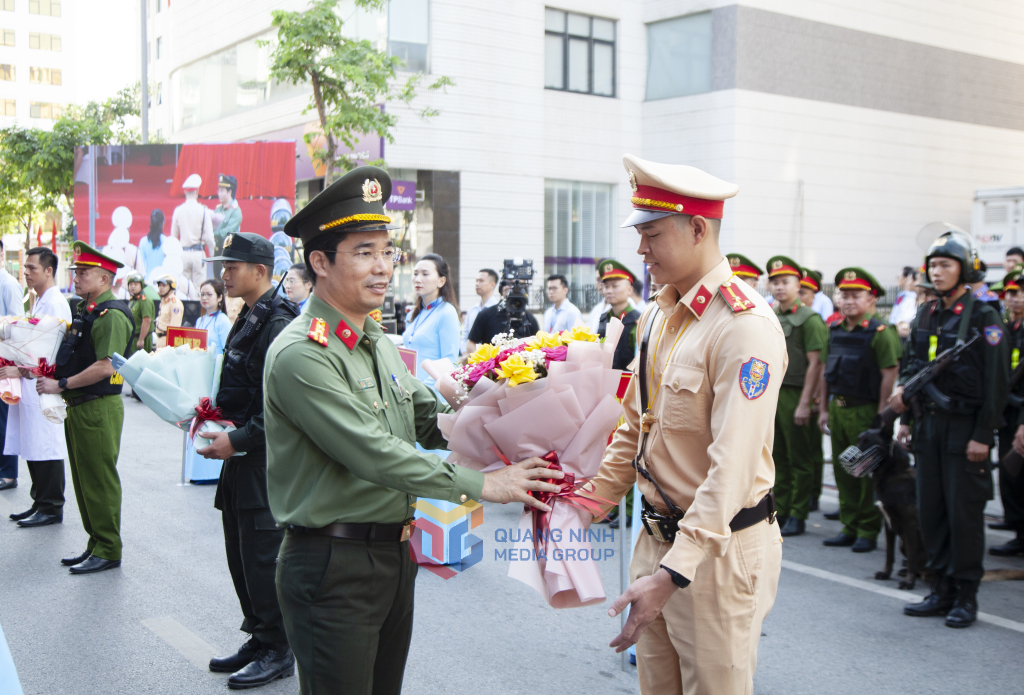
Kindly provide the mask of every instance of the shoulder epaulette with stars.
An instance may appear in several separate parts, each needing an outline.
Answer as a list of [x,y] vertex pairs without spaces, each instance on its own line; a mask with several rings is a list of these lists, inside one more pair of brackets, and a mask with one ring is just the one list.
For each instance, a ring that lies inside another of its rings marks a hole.
[[327,323],[323,319],[317,318],[313,318],[307,336],[311,340],[318,343],[324,347],[328,347]]
[[103,317],[109,310],[109,308],[105,308],[99,315],[99,317]]
[[876,332],[881,332],[885,330],[886,326],[886,324],[881,324],[877,327]]
[[734,282],[730,280],[723,283],[719,288],[719,292],[730,308],[735,314],[744,311],[754,308],[755,304],[747,297],[739,286],[739,282]]

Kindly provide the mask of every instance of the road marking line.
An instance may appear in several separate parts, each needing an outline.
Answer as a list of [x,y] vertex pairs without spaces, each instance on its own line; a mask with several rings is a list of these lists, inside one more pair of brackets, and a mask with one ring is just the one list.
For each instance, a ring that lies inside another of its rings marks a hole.
[[[908,599],[924,599],[923,595],[908,591],[903,591],[881,586],[828,571],[783,559],[782,564],[783,568],[805,574],[903,601],[908,604]],[[1017,632],[1024,633],[1024,623],[1019,622],[983,612],[978,612],[977,618],[979,622],[984,622]]]
[[209,661],[216,653],[213,647],[178,622],[170,616],[162,616],[141,621],[143,625],[176,650],[199,669],[209,672]]

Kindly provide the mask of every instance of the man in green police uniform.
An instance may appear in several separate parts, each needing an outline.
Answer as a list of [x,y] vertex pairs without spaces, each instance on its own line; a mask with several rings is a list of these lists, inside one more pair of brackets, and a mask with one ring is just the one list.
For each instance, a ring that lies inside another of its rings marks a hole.
[[134,321],[135,327],[131,343],[125,357],[129,357],[137,351],[142,350],[152,352],[153,332],[155,328],[156,309],[153,301],[146,296],[145,290],[146,284],[142,273],[134,272],[126,278],[130,298],[128,302]]
[[[977,589],[984,573],[983,562],[985,544],[984,507],[993,496],[990,453],[1007,399],[1010,356],[1003,323],[997,310],[971,293],[965,285],[984,278],[972,240],[961,232],[947,232],[937,238],[926,255],[927,276],[938,299],[922,305],[911,325],[910,346],[900,374],[904,384],[943,351],[977,334],[978,339],[947,369],[937,376],[919,401],[920,411],[907,418],[899,432],[899,441],[905,445],[910,437],[909,420],[915,420],[911,446],[915,457],[918,508],[922,538],[935,578],[932,592],[923,601],[905,606],[904,613],[911,616],[946,616],[945,625],[955,628],[969,627],[977,618]],[[889,401],[898,412],[905,411],[901,385]]]
[[[812,445],[812,479],[809,511],[819,511],[819,501],[823,488],[823,469],[824,463],[822,435],[817,430]],[[822,275],[819,271],[803,267],[800,285],[800,301],[809,308],[813,308],[815,297],[821,290]],[[819,396],[820,389],[816,383],[812,408],[812,422],[816,423],[822,408]],[[819,370],[819,379],[822,374]],[[828,317],[823,317],[824,322]]]
[[636,335],[637,321],[642,313],[634,307],[631,298],[632,286],[636,279],[634,274],[623,264],[613,259],[604,259],[600,263],[602,293],[610,307],[600,320],[597,334],[604,339],[608,322],[614,317],[619,318],[624,327],[615,350],[612,365],[614,369],[625,370],[634,359],[637,345]]
[[392,189],[387,171],[366,165],[349,172],[316,197],[284,226],[287,234],[302,237],[306,264],[314,279],[314,290],[302,314],[279,335],[269,350],[264,369],[266,438],[268,445],[268,496],[275,519],[287,529],[277,565],[277,588],[287,634],[298,664],[302,693],[328,695],[400,693],[412,628],[414,583],[417,567],[410,555],[412,504],[416,495],[462,503],[469,499],[518,503],[548,509],[526,492],[558,488],[539,479],[564,477],[536,457],[487,475],[454,465],[414,446],[418,442],[426,449],[444,448],[446,442],[437,427],[437,415],[450,410],[439,403],[432,390],[408,373],[396,348],[368,314],[384,302],[397,255],[385,226],[391,221],[382,208]]
[[789,362],[779,394],[776,416],[773,455],[776,467],[775,498],[781,533],[784,537],[804,534],[812,492],[815,438],[820,449],[821,436],[815,423],[811,422],[811,411],[821,367],[818,355],[828,342],[828,331],[821,317],[810,308],[801,303],[799,295],[802,272],[798,263],[785,256],[775,256],[768,260],[769,287],[775,300],[774,310],[785,333]]
[[82,298],[68,334],[58,353],[55,378],[37,378],[36,387],[40,394],[61,394],[67,405],[65,431],[71,475],[84,529],[89,536],[85,552],[78,556],[60,560],[74,574],[93,573],[121,566],[122,552],[120,529],[121,487],[116,469],[123,421],[122,378],[113,368],[109,358],[115,353],[127,353],[135,329],[128,304],[114,298],[111,288],[116,272],[123,264],[97,251],[83,242],[77,241],[72,244],[75,293]]
[[[219,174],[218,181],[218,204],[214,209],[212,219],[214,227],[215,252],[217,257],[223,254],[225,240],[228,235],[239,233],[243,217],[241,209],[236,199],[237,195],[237,178],[231,175]],[[213,261],[214,277],[220,279],[222,266],[220,261]]]
[[885,293],[874,277],[862,268],[849,267],[838,271],[834,282],[839,290],[838,307],[844,318],[836,320],[830,327],[829,342],[820,355],[824,365],[824,378],[821,383],[821,403],[829,406],[819,414],[818,426],[827,434],[830,429],[834,465],[833,470],[839,495],[842,533],[823,542],[825,546],[852,547],[853,552],[869,552],[875,548],[882,523],[881,514],[875,506],[871,477],[855,478],[835,462],[840,453],[855,443],[859,435],[869,428],[876,415],[886,406],[896,380],[902,345],[895,328],[874,317],[876,300]]

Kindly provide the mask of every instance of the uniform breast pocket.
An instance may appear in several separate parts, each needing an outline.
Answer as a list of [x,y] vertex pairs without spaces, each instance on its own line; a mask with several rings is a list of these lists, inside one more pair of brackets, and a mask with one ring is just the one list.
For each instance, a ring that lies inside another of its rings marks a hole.
[[686,365],[668,364],[662,379],[662,389],[657,398],[663,399],[659,421],[666,432],[695,435],[706,434],[708,427],[706,408],[707,395],[703,392],[704,371],[697,367]]
[[[400,423],[407,433],[415,433],[414,424],[415,416],[412,398],[412,386],[408,381],[414,378],[406,373],[397,377],[397,381],[391,379],[389,384],[392,398],[392,407],[389,412],[392,423]],[[393,424],[393,433],[398,434],[397,427]]]

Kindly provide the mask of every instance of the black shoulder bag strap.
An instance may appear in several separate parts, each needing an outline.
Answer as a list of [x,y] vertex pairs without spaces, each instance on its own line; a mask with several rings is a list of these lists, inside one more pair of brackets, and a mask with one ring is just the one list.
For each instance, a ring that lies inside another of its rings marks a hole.
[[[648,347],[654,321],[658,311],[657,305],[650,315],[645,326],[639,352],[639,369],[637,373],[641,409],[640,413],[642,422],[646,420],[649,405],[648,382]],[[670,514],[675,515],[684,513],[669,498],[641,461],[644,457],[650,428],[641,425],[642,438],[639,452],[631,464],[638,473],[653,485],[668,507]]]

